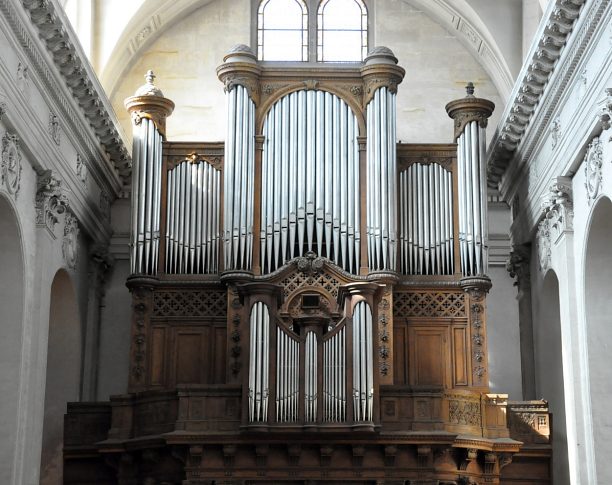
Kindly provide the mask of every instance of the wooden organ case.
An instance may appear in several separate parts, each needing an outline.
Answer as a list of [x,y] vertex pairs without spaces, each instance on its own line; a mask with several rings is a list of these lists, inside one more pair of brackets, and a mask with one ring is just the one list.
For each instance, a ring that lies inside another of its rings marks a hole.
[[396,144],[395,95],[405,73],[389,49],[375,48],[363,64],[303,66],[259,63],[248,47],[236,46],[217,70],[229,100],[226,143],[187,143],[164,141],[165,119],[175,106],[153,84],[153,75],[126,104],[134,121],[131,257],[132,271],[127,283],[132,295],[131,347],[128,394],[112,397],[110,403],[72,403],[66,418],[64,483],[173,484],[451,484],[548,483],[549,421],[545,402],[508,403],[507,396],[489,393],[486,332],[487,246],[484,127],[494,105],[472,94],[446,105],[454,122],[456,143],[441,145]]

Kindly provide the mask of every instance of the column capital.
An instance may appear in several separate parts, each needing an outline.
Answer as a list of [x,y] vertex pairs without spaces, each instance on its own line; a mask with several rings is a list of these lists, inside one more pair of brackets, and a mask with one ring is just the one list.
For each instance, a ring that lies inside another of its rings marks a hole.
[[173,101],[164,97],[162,91],[153,84],[155,77],[153,71],[149,70],[145,76],[146,83],[136,90],[135,95],[125,99],[124,105],[130,114],[135,125],[139,125],[143,118],[152,120],[155,124],[159,132],[165,137],[166,131],[166,119],[173,111],[175,106]]
[[454,140],[458,138],[468,123],[472,121],[477,121],[480,127],[485,128],[488,123],[488,119],[491,115],[495,107],[495,103],[483,98],[478,98],[474,96],[474,85],[470,81],[466,86],[467,95],[463,98],[451,101],[445,106],[448,116],[454,120]]
[[260,99],[260,92],[259,81],[261,73],[261,67],[257,64],[257,59],[251,48],[243,44],[238,44],[231,49],[223,58],[224,63],[217,67],[217,75],[220,81],[224,83],[226,93],[230,92],[235,86],[240,85],[246,89],[252,101],[258,106]]
[[391,93],[396,93],[398,84],[402,82],[405,74],[405,70],[397,65],[398,60],[390,49],[386,47],[380,46],[373,49],[364,60],[365,64],[360,70],[364,85],[364,93],[363,106],[367,106],[374,96],[375,92],[382,87],[387,87]]

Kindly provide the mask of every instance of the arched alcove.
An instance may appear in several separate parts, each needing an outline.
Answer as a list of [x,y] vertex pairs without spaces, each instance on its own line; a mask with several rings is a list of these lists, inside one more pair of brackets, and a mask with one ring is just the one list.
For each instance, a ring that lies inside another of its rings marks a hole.
[[610,401],[612,397],[612,382],[610,378],[610,356],[612,349],[612,323],[610,301],[612,294],[612,201],[602,197],[593,210],[587,234],[586,244],[584,281],[589,373],[595,455],[598,483],[612,483],[612,468],[609,463],[612,452],[612,442],[608,436],[612,427],[612,416],[609,411]]
[[536,396],[549,401],[549,410],[552,414],[553,468],[553,480],[555,484],[564,485],[569,484],[568,454],[564,392],[564,379],[563,372],[559,290],[559,282],[555,273],[551,270],[546,274],[538,300],[538,313],[534,326],[534,336],[536,375]]
[[8,201],[0,194],[0,326],[1,330],[0,347],[0,387],[2,394],[0,401],[0,460],[0,483],[12,483],[12,467],[14,458],[19,399],[20,368],[22,339],[22,327],[24,303],[24,265],[20,232],[16,214]]
[[41,453],[41,485],[60,485],[62,481],[63,422],[67,401],[78,401],[81,370],[81,328],[75,290],[68,274],[63,270],[59,270],[55,276],[51,286],[49,324],[49,331],[44,411],[42,455]]

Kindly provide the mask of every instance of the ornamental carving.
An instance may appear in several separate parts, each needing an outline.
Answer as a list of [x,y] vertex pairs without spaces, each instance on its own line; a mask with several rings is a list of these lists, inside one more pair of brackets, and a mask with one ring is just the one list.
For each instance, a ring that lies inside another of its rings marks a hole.
[[36,211],[36,224],[41,227],[45,227],[53,233],[54,228],[58,221],[58,216],[64,213],[69,206],[69,201],[61,181],[50,169],[39,175],[37,183],[37,189],[35,201]]
[[223,80],[225,92],[231,92],[233,88],[239,85],[246,89],[250,98],[257,107],[259,105],[260,97],[259,83],[256,78],[249,76],[233,74],[230,74],[225,76]]
[[480,400],[459,400],[451,399],[449,402],[449,424],[475,426],[481,426]]
[[84,185],[86,185],[88,177],[88,172],[87,167],[84,161],[80,155],[81,154],[77,154],[76,163],[76,173],[79,178]]
[[67,266],[69,268],[74,270],[76,266],[78,253],[78,237],[79,231],[78,222],[75,216],[71,212],[67,212],[65,218],[64,234],[62,244],[62,253]]
[[555,149],[561,137],[561,125],[560,118],[558,117],[553,120],[551,128],[551,149]]
[[549,220],[545,218],[539,223],[536,237],[538,258],[540,271],[544,273],[549,269],[551,262],[551,250],[550,231]]
[[17,71],[17,87],[22,93],[27,95],[27,91],[29,87],[29,70],[27,66],[20,62],[19,61]]
[[530,273],[529,269],[530,255],[530,247],[527,243],[523,245],[514,245],[511,250],[507,261],[506,262],[506,269],[510,275],[510,277],[516,280],[513,286],[517,286],[520,289],[526,289],[530,283]]
[[299,257],[295,258],[297,269],[300,272],[311,275],[320,273],[323,270],[325,259],[317,256],[314,252],[310,251],[306,253],[304,257]]
[[156,317],[214,317],[225,318],[227,313],[227,296],[224,290],[209,289],[203,290],[191,290],[184,289],[180,290],[171,290],[155,291],[153,295],[153,315]]
[[603,150],[602,142],[599,137],[595,137],[589,145],[586,153],[584,162],[585,170],[585,184],[589,206],[597,197],[601,188],[602,180]]
[[571,179],[568,177],[557,177],[552,182],[549,188],[549,193],[547,198],[545,198],[544,210],[545,216],[549,221],[549,234],[551,243],[556,241],[560,236],[566,232],[571,232],[573,229],[573,208]]
[[2,151],[0,163],[0,184],[4,184],[9,193],[16,196],[20,188],[21,175],[22,171],[22,159],[19,144],[19,139],[16,135],[5,133],[2,139]]
[[0,122],[7,110],[7,105],[4,101],[0,101]]
[[61,141],[61,133],[59,121],[58,117],[54,113],[49,113],[49,118],[48,129],[49,133],[55,144],[59,146]]
[[460,292],[438,292],[414,291],[412,292],[395,292],[393,300],[393,314],[395,318],[420,317],[454,318],[467,316],[466,305],[466,297],[464,293]]
[[374,97],[376,91],[381,88],[386,87],[389,92],[393,94],[397,94],[397,87],[400,81],[397,79],[391,77],[387,77],[383,78],[365,78],[365,94],[363,102],[365,107]]

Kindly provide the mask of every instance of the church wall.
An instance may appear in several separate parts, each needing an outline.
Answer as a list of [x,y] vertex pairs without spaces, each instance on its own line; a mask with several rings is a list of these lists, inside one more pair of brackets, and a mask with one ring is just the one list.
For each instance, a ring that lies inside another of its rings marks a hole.
[[[566,416],[565,424],[570,483],[607,483],[612,473],[609,457],[611,452],[603,435],[611,426],[606,410],[612,394],[607,378],[603,378],[601,357],[610,342],[609,325],[604,333],[598,325],[602,305],[609,299],[610,289],[603,278],[597,288],[605,288],[606,297],[593,300],[592,288],[599,275],[589,268],[589,231],[594,212],[601,198],[610,197],[612,189],[612,149],[610,121],[612,110],[612,72],[609,67],[612,62],[612,4],[603,0],[586,3],[576,21],[571,35],[549,79],[544,93],[512,157],[500,185],[502,195],[513,208],[512,241],[515,247],[531,242],[531,298],[533,302],[533,332],[536,342],[546,334],[546,273],[553,270],[558,279],[561,352],[538,354],[538,344],[535,345],[536,375],[544,376],[548,367],[558,370],[560,353],[563,378],[563,397]],[[612,270],[612,254],[598,258],[596,267],[608,275]],[[558,408],[562,393],[554,391],[549,399],[557,401],[550,409]],[[556,415],[552,425],[563,426]],[[555,9],[551,4],[545,13],[545,17]],[[606,317],[609,323],[609,308]]]
[[[158,77],[157,84],[168,98],[176,103],[174,114],[169,117],[167,124],[168,138],[175,141],[186,140],[217,141],[225,138],[225,101],[222,84],[217,79],[215,69],[222,61],[224,54],[236,43],[250,44],[250,0],[221,1],[217,0],[199,9],[186,19],[169,28],[147,49],[122,80],[112,97],[113,106],[127,134],[131,134],[131,126],[122,101],[143,83],[143,75],[149,69],[153,69]],[[498,107],[490,120],[491,127],[496,125],[503,103],[489,77],[484,70],[454,36],[423,13],[401,0],[374,3],[374,19],[383,19],[376,22],[371,36],[375,44],[390,47],[408,73],[398,90],[398,140],[409,143],[423,143],[446,142],[452,139],[452,123],[443,109],[446,102],[463,95],[466,81],[474,81],[477,95],[492,100]]]
[[[86,339],[96,340],[95,305],[90,289],[97,287],[94,273],[104,255],[100,249],[109,238],[108,205],[115,196],[118,180],[107,173],[110,164],[93,131],[48,53],[21,1],[0,1],[0,152],[2,172],[0,179],[0,220],[13,220],[0,242],[17,241],[24,262],[2,265],[0,287],[11,291],[0,291],[0,307],[16,309],[11,315],[11,332],[2,332],[3,345],[10,346],[10,352],[3,353],[2,378],[9,381],[2,389],[1,424],[9,428],[0,447],[0,483],[39,483],[45,402],[48,388],[58,392],[65,377],[61,371],[46,384],[52,282],[58,271],[63,271],[73,289],[72,320],[76,327],[69,345],[60,338],[52,350],[61,355],[63,350],[73,355],[71,393],[56,392],[56,406],[50,416],[53,421],[56,439],[61,431],[66,401],[80,399],[83,378],[81,362],[92,357],[83,350]],[[20,292],[11,286],[22,286]],[[49,3],[40,8],[51,8]]]

